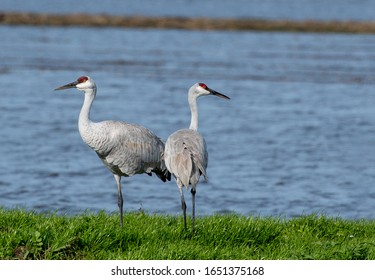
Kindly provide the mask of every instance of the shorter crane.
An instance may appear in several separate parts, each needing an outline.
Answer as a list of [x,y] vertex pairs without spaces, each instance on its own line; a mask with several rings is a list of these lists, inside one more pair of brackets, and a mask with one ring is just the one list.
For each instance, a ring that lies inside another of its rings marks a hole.
[[207,87],[207,85],[203,83],[197,83],[190,88],[188,94],[188,100],[191,112],[191,121],[189,129],[182,129],[175,132],[169,136],[165,145],[165,150],[164,154],[166,167],[175,178],[178,188],[179,188],[184,222],[184,226],[186,229],[186,205],[183,192],[183,186],[185,186],[188,191],[191,184],[192,204],[192,227],[194,231],[195,217],[195,201],[196,187],[202,174],[207,181],[206,169],[208,162],[208,154],[205,140],[202,135],[198,132],[198,116],[197,99],[201,96],[212,95],[226,99],[230,99],[229,97],[214,90]]

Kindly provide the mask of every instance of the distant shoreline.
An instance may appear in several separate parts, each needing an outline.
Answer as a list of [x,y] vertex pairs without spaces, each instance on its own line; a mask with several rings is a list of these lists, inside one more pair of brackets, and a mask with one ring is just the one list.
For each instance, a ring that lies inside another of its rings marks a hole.
[[326,21],[310,20],[302,21],[280,20],[247,19],[213,18],[197,18],[175,17],[156,17],[134,16],[115,16],[104,14],[57,14],[6,12],[0,12],[0,25],[21,25],[44,26],[74,26],[97,27],[143,28],[175,29],[196,30],[217,30],[240,31],[258,31],[281,32],[303,32],[328,33],[375,34],[375,21]]

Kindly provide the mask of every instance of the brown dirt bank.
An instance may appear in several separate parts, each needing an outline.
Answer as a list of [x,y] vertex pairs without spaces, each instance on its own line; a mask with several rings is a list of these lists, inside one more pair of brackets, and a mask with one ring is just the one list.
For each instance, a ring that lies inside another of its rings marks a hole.
[[301,32],[318,32],[375,34],[375,21],[313,21],[315,20],[301,21],[273,20],[245,19],[213,19],[195,18],[173,17],[153,17],[131,16],[112,16],[104,14],[97,15],[83,14],[66,14],[62,15],[52,14],[5,12],[0,12],[0,24],[7,25],[30,25],[53,26],[82,26],[105,27],[152,28],[175,29],[202,30],[236,30],[243,31],[247,30],[268,31]]

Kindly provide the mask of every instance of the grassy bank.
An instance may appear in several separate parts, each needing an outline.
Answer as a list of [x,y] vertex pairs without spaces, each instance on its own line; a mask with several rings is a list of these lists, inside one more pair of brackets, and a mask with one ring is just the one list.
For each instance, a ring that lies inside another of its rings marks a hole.
[[114,16],[103,14],[99,15],[87,14],[44,14],[34,13],[0,12],[0,24],[13,25],[31,25],[54,26],[75,26],[114,27],[151,28],[201,30],[241,30],[272,31],[295,32],[317,32],[352,33],[375,34],[375,21],[318,21],[314,20],[300,21],[278,20],[244,19],[238,19],[220,18],[221,19],[208,18],[161,17],[123,16]]
[[126,213],[124,219],[125,223],[123,229],[118,226],[118,216],[104,213],[73,216],[61,216],[53,214],[37,214],[21,210],[8,210],[0,209],[0,259],[323,259],[375,259],[375,221],[352,221],[313,215],[287,220],[275,218],[262,218],[231,215],[217,215],[198,218],[196,222],[196,233],[183,230],[181,216],[150,215],[142,213]]

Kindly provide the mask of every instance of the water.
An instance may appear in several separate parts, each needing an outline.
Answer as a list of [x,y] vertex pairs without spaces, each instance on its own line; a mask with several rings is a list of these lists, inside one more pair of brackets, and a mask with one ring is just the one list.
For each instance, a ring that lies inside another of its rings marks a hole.
[[307,19],[330,20],[374,20],[375,0],[332,0],[328,1],[324,0],[263,0],[219,0],[160,0],[156,1],[152,0],[144,0],[140,1],[130,0],[116,1],[118,0],[81,0],[78,2],[74,0],[68,0],[62,1],[54,0],[2,0],[1,5],[1,11],[21,11],[38,12],[61,13],[104,13],[118,15],[172,16],[199,17],[225,17],[246,18],[285,19],[303,20]]
[[[231,97],[230,101],[208,96],[199,100],[200,118],[200,130],[206,139],[209,152],[208,183],[200,183],[197,193],[197,214],[202,215],[232,212],[248,215],[270,215],[291,217],[314,212],[349,218],[375,218],[375,109],[375,36],[357,35],[239,32],[208,32],[167,30],[18,27],[0,26],[0,83],[1,87],[0,100],[0,205],[9,208],[18,206],[39,211],[56,211],[60,213],[78,213],[103,209],[110,212],[117,211],[117,194],[115,180],[93,152],[82,141],[77,130],[77,118],[84,97],[76,90],[53,92],[54,88],[74,80],[82,74],[89,74],[98,84],[98,93],[92,109],[92,118],[96,121],[108,119],[123,120],[144,125],[164,139],[175,130],[189,126],[190,114],[186,99],[188,87],[199,81]],[[181,214],[178,190],[174,182],[163,183],[154,176],[139,175],[123,179],[126,211],[144,210],[153,213]],[[185,194],[190,209],[190,194]]]

